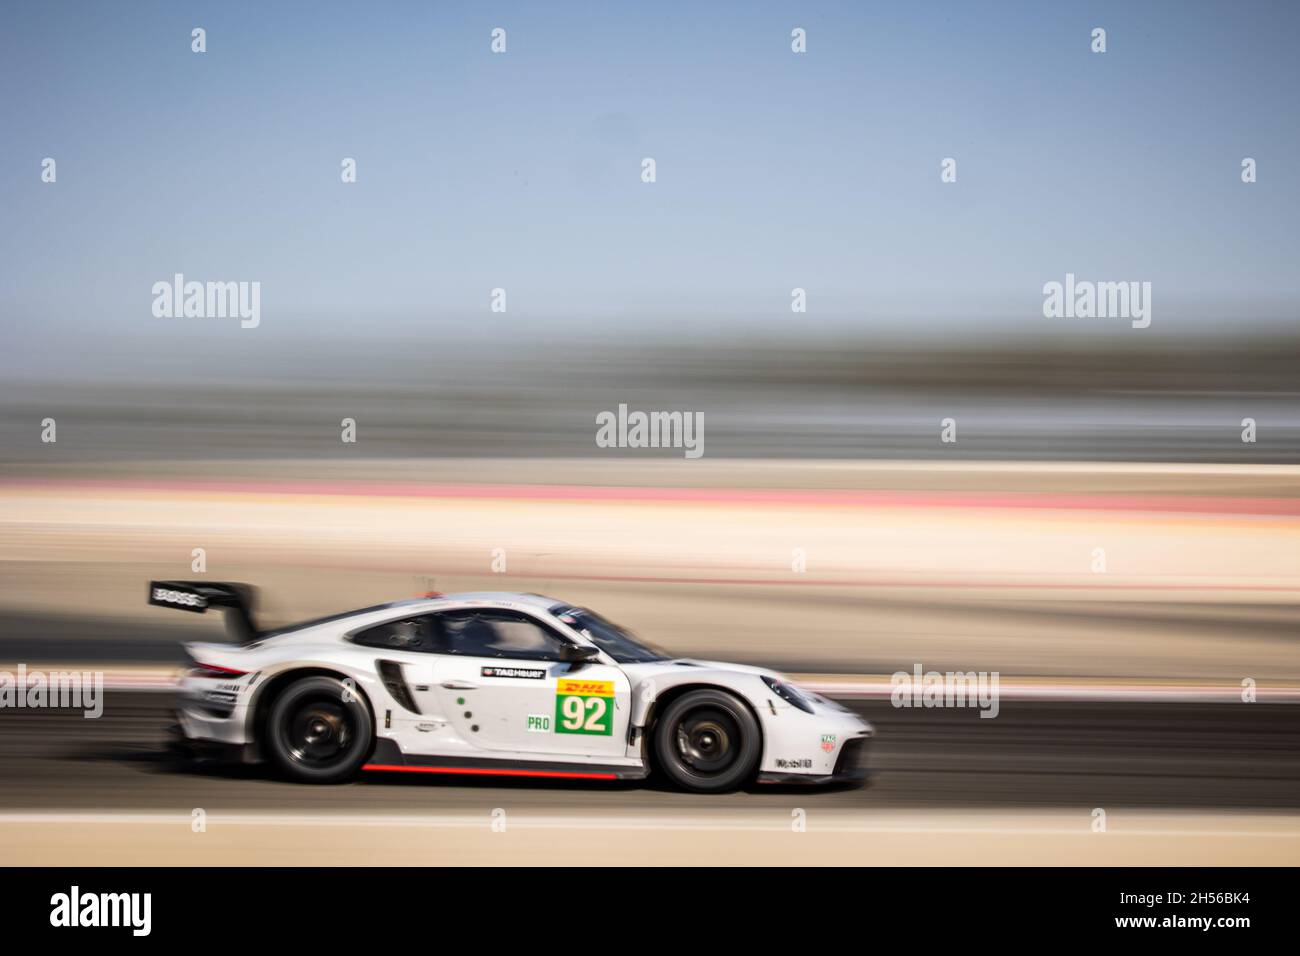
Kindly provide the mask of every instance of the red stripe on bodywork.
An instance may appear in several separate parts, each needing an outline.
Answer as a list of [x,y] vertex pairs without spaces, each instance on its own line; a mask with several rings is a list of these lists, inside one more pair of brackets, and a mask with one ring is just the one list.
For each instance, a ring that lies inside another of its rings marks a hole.
[[433,773],[442,774],[473,775],[531,777],[573,779],[618,780],[618,774],[591,772],[529,770],[509,768],[462,768],[367,764],[361,768],[365,771]]

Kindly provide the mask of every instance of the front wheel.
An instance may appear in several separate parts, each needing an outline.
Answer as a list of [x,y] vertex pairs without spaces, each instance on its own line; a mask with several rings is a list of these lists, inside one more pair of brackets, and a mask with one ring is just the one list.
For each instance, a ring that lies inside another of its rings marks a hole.
[[687,693],[671,702],[657,721],[654,733],[654,743],[658,766],[675,785],[688,789],[703,792],[715,792],[733,789],[746,783],[754,776],[761,755],[761,734],[757,721],[746,705],[734,695],[720,690],[702,689]]
[[372,745],[374,732],[371,716],[364,702],[337,679],[317,675],[297,680],[281,691],[272,703],[267,722],[267,750],[273,762],[287,775],[303,782],[334,783],[351,777],[362,765]]

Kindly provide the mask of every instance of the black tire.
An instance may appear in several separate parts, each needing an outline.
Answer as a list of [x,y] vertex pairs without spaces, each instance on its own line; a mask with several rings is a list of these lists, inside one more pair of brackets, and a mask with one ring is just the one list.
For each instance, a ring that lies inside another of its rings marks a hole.
[[699,792],[718,792],[734,789],[747,783],[754,777],[762,749],[761,732],[757,721],[747,706],[733,694],[721,690],[701,689],[689,692],[671,702],[660,715],[654,728],[654,745],[657,766],[671,782],[679,787]]
[[353,777],[374,746],[374,724],[368,708],[355,691],[350,692],[340,680],[322,675],[297,680],[281,690],[271,704],[265,728],[266,749],[271,762],[286,775],[295,780],[313,783],[334,783]]

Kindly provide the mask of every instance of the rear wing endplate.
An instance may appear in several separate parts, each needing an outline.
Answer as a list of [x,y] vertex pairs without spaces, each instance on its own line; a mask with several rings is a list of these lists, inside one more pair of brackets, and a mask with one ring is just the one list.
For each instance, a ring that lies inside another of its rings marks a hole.
[[249,643],[257,639],[259,633],[252,616],[257,591],[251,586],[237,583],[214,583],[194,581],[152,581],[149,586],[148,603],[152,605],[203,614],[210,607],[225,609],[227,630],[241,643]]

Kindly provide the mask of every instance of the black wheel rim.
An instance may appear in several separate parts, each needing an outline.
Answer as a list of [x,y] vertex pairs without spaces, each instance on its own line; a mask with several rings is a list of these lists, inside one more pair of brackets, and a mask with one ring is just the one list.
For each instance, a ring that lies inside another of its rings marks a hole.
[[684,764],[697,773],[705,775],[715,775],[723,772],[734,764],[740,754],[740,729],[738,723],[729,713],[716,709],[708,708],[690,712],[681,718],[676,727],[675,739],[678,755]]
[[345,758],[355,738],[356,730],[354,721],[346,709],[336,701],[314,699],[300,703],[288,717],[285,726],[289,756],[297,763],[315,769],[329,768]]

